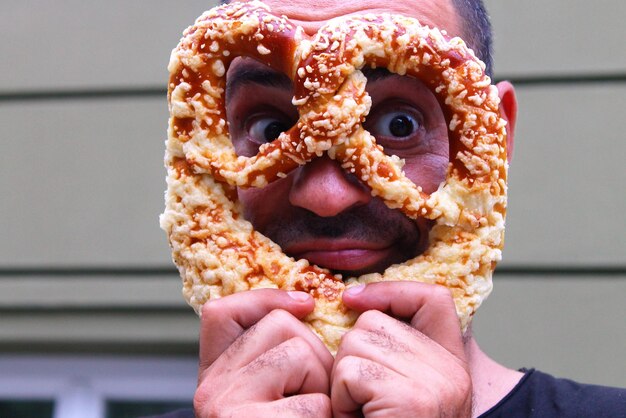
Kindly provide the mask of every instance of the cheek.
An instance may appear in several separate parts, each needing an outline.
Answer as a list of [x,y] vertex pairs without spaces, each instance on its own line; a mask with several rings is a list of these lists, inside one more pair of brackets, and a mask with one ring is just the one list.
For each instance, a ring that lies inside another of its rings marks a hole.
[[290,175],[288,178],[278,180],[260,189],[256,188],[242,189],[238,189],[238,197],[243,207],[243,212],[245,219],[252,223],[255,229],[262,234],[267,224],[278,218],[284,217],[290,207],[288,195],[291,183]]
[[449,160],[446,156],[434,155],[431,154],[423,156],[410,158],[405,159],[406,163],[404,168],[406,176],[417,185],[422,187],[423,191],[428,194],[435,192],[439,186],[446,178],[446,174]]
[[429,132],[424,140],[423,145],[416,154],[402,156],[405,161],[404,171],[407,177],[417,185],[422,187],[423,191],[428,194],[435,192],[441,183],[445,181],[450,159],[448,129],[443,113],[439,113],[433,122],[431,120],[427,126]]

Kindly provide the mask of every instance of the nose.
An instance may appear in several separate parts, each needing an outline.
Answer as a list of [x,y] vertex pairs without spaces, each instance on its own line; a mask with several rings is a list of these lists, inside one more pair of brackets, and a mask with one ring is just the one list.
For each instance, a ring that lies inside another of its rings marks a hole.
[[289,194],[289,200],[292,205],[306,209],[322,217],[332,217],[357,206],[368,204],[372,198],[369,189],[354,176],[343,170],[337,162],[324,155],[299,168],[296,172]]

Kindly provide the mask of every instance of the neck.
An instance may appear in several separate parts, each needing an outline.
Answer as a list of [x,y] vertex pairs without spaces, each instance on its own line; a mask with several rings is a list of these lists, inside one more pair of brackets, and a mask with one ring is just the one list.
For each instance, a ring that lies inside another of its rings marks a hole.
[[470,330],[465,342],[465,350],[469,365],[472,379],[473,389],[473,417],[479,416],[494,406],[512,390],[522,377],[523,373],[507,368],[499,364],[487,356],[480,348],[471,334]]

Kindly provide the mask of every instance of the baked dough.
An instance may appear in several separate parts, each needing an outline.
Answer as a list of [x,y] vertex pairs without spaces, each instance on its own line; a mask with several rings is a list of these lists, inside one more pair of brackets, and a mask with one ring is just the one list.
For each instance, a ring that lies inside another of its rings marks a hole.
[[[499,115],[498,91],[484,71],[485,67],[460,38],[450,38],[442,31],[422,25],[413,18],[391,14],[352,16],[331,20],[311,38],[285,17],[274,16],[266,5],[256,1],[219,6],[203,14],[187,31],[171,55],[168,97],[170,116],[165,159],[167,170],[166,208],[160,221],[168,236],[174,259],[183,280],[183,295],[199,315],[205,301],[258,287],[308,291],[316,300],[315,310],[304,320],[332,352],[336,352],[341,336],[355,323],[356,315],[341,304],[341,295],[346,286],[388,280],[409,280],[440,284],[451,289],[462,329],[492,289],[491,275],[501,256],[506,208],[507,172],[505,121]],[[421,216],[434,221],[427,250],[415,258],[386,269],[385,273],[342,278],[303,259],[296,260],[284,254],[278,245],[254,229],[243,217],[236,187],[262,187],[325,153],[339,162],[344,169],[356,175],[390,208],[398,209],[413,220]],[[445,182],[430,196],[403,175],[403,159],[387,155],[362,125],[372,103],[365,90],[366,79],[360,70],[366,66],[384,67],[394,73],[419,78],[430,88],[440,102],[449,127],[450,161]],[[248,158],[236,155],[229,135],[224,104],[225,77],[231,61],[238,56],[251,57],[288,75],[294,82],[294,101],[301,117],[295,126]]]

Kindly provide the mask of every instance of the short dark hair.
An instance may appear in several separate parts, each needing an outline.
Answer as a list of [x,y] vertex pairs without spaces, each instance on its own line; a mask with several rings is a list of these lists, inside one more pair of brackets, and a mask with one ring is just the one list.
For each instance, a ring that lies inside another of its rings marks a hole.
[[493,59],[492,55],[493,41],[492,29],[489,16],[484,6],[483,0],[451,0],[462,22],[462,36],[470,48],[473,49],[477,57],[481,59],[486,65],[486,73],[492,77],[493,71]]
[[[492,30],[489,17],[482,0],[451,0],[462,22],[463,38],[471,49],[473,49],[477,57],[485,63],[486,67],[486,73],[491,76],[493,75],[492,40]],[[220,5],[229,4],[231,0],[220,0]]]

